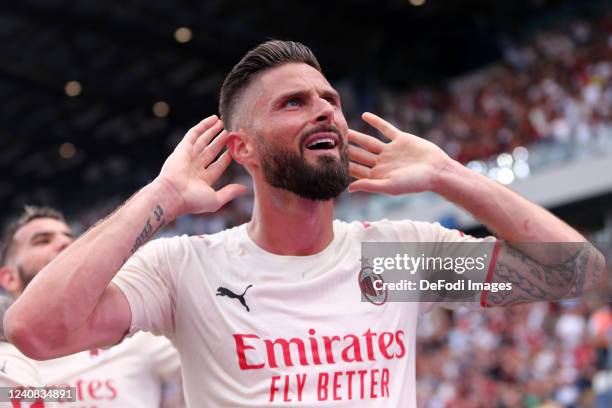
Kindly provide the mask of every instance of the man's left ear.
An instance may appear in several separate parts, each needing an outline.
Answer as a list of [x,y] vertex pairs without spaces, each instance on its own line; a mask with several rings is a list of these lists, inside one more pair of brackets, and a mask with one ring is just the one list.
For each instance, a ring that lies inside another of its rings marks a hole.
[[5,266],[0,267],[0,286],[10,293],[14,296],[17,296],[21,292],[22,288],[22,284],[17,272],[16,268],[12,266],[5,265]]

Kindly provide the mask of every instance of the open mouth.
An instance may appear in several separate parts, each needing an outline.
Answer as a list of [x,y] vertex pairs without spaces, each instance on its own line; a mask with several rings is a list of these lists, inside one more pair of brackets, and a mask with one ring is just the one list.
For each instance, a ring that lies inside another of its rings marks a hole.
[[318,150],[331,149],[335,148],[337,144],[336,141],[330,138],[322,138],[324,139],[319,139],[312,142],[307,145],[307,149],[314,150]]
[[304,144],[305,148],[309,150],[329,150],[333,149],[337,147],[339,143],[339,138],[333,133],[326,132],[315,134],[308,138]]

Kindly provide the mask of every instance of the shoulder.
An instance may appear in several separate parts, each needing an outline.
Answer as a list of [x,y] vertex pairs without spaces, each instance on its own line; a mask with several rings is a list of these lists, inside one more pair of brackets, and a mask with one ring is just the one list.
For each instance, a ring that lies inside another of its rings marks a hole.
[[[7,356],[11,356],[20,357],[22,356],[22,353],[12,344],[6,341],[0,341],[0,358]],[[29,360],[27,357],[23,356],[24,358]]]
[[409,220],[393,220],[384,219],[376,221],[359,221],[347,222],[337,221],[338,225],[347,230],[350,235],[355,236],[364,241],[392,241],[396,240],[405,241],[417,241],[421,242],[434,241],[438,240],[440,233],[445,230],[439,223],[434,223]]
[[169,339],[164,336],[155,335],[149,332],[139,331],[132,336],[125,339],[123,342],[116,346],[117,347],[121,346],[136,353],[152,354],[166,349],[174,351],[174,347]]
[[211,247],[222,245],[229,245],[241,240],[242,240],[246,232],[246,224],[241,224],[241,225],[223,230],[213,234],[206,234],[186,237],[193,245],[197,245]]
[[226,246],[234,244],[242,240],[245,234],[246,224],[244,224],[231,228],[212,234],[193,235],[193,236],[184,235],[168,238],[164,245],[169,248],[177,249],[182,248],[214,248],[220,246]]
[[225,230],[214,234],[196,235],[181,235],[157,238],[149,242],[139,249],[136,254],[148,256],[166,256],[171,255],[176,256],[181,254],[185,255],[191,251],[196,250],[200,251],[216,247],[220,245],[228,245],[237,239],[243,225]]
[[30,385],[40,385],[41,382],[36,362],[23,355],[16,347],[9,343],[4,341],[0,341],[0,385],[5,386]]

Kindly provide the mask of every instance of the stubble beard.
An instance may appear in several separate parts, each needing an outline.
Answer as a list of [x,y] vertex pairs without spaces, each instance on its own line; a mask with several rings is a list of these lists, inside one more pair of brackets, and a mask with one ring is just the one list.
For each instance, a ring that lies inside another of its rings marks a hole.
[[261,163],[264,177],[268,183],[274,187],[286,190],[306,199],[320,201],[325,201],[339,196],[347,187],[350,182],[348,152],[345,144],[340,147],[340,158],[328,155],[319,156],[314,166],[307,162],[303,154],[299,154],[283,146],[274,146],[265,142],[260,138],[260,142],[262,161]]

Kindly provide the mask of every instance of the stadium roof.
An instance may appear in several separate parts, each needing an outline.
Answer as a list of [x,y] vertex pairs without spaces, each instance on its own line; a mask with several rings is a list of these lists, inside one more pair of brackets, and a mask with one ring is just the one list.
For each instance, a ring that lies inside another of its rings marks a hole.
[[225,0],[191,1],[133,0],[127,1],[81,0],[25,0],[0,2],[0,145],[0,199],[11,212],[25,203],[49,203],[65,209],[75,205],[89,205],[118,192],[125,196],[154,176],[168,153],[189,125],[216,111],[218,90],[224,76],[246,50],[269,38],[294,39],[314,47],[330,79],[349,79],[354,86],[386,85],[398,89],[417,83],[437,81],[483,64],[499,56],[498,39],[501,34],[513,34],[544,10],[557,9],[577,2],[557,0],[510,1],[472,0],[453,1],[427,0],[422,6],[411,5],[423,0],[267,1]]

